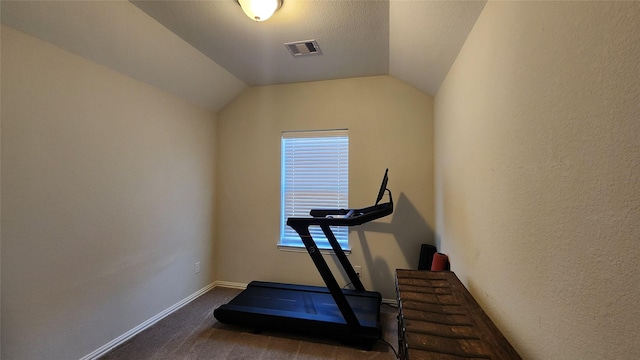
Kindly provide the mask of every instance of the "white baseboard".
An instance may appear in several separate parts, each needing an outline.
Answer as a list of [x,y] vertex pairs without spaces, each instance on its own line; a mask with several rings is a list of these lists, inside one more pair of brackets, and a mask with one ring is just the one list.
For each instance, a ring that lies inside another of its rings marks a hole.
[[398,301],[395,299],[384,299],[383,297],[382,302],[384,304],[386,304],[398,307]]
[[237,289],[246,289],[247,285],[248,284],[231,282],[221,281],[216,281],[213,283],[215,287],[221,287]]
[[132,329],[80,359],[81,360],[92,360],[97,359],[105,354],[112,349],[128,340],[137,334],[148,328],[156,323],[189,303],[216,286],[216,282],[213,282],[166,309]]

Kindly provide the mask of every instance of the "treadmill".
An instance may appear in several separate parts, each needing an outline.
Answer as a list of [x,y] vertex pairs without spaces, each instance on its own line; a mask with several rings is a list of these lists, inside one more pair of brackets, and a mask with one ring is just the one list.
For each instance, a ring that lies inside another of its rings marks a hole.
[[[214,317],[223,323],[252,327],[257,333],[266,329],[279,331],[301,333],[334,338],[347,345],[369,350],[382,336],[380,321],[380,307],[382,298],[380,293],[366,290],[331,230],[331,226],[356,226],[389,215],[394,211],[391,191],[387,188],[388,168],[385,172],[374,206],[358,209],[315,209],[310,211],[311,217],[302,218],[292,217],[287,219],[287,225],[292,227],[299,235],[327,287],[255,281],[248,284],[247,288],[230,301],[214,310]],[[320,226],[341,265],[355,289],[341,289],[310,233],[309,229],[311,225]],[[385,203],[380,203],[386,191],[390,200]]]

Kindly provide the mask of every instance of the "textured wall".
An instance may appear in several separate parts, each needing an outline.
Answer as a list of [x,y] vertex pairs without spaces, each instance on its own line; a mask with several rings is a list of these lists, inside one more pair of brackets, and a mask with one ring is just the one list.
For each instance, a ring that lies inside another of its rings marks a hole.
[[435,100],[436,142],[436,187],[437,235],[444,251],[450,254],[454,269],[518,350],[526,359],[640,359],[640,196],[640,2],[488,2]]
[[[319,285],[322,281],[308,254],[277,250],[280,225],[280,142],[281,131],[348,128],[350,140],[349,206],[364,207],[374,203],[385,168],[389,168],[389,188],[393,192],[395,209],[392,215],[359,227],[351,228],[349,239],[352,249],[349,261],[362,267],[365,286],[382,292],[385,298],[394,298],[394,269],[400,267],[417,267],[420,244],[433,241],[433,147],[432,98],[390,76],[381,76],[250,88],[225,108],[218,116],[218,175],[217,262],[219,280],[243,283],[259,280]],[[328,263],[333,264],[332,258],[327,255]],[[338,273],[338,282],[345,285]]]
[[[215,115],[166,93],[7,27],[2,29],[2,359],[79,359],[214,281],[212,264],[215,140]],[[202,272],[194,274],[194,261],[201,261]]]

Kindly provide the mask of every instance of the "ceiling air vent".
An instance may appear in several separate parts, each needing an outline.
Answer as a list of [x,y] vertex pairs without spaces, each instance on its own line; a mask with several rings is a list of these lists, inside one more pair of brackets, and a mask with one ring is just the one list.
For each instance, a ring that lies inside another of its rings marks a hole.
[[316,41],[314,40],[303,41],[286,43],[285,42],[285,46],[294,57],[301,56],[322,54],[322,53]]

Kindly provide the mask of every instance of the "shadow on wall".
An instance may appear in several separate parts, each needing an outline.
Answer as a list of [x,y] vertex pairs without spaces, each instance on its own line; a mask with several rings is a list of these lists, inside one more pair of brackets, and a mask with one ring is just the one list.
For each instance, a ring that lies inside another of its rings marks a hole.
[[371,222],[362,225],[353,230],[357,232],[359,240],[361,244],[366,266],[372,272],[372,277],[384,283],[395,283],[395,270],[397,266],[405,266],[399,265],[390,268],[384,256],[379,256],[373,257],[370,247],[366,239],[365,232],[386,233],[392,234],[395,238],[397,244],[410,268],[417,269],[418,265],[421,245],[426,244],[435,245],[435,236],[433,230],[404,193],[401,193],[398,199],[394,205],[394,212],[390,223],[378,222]]

